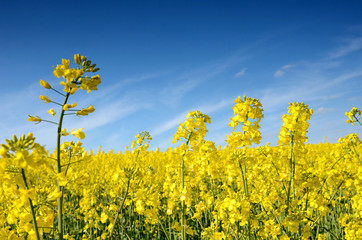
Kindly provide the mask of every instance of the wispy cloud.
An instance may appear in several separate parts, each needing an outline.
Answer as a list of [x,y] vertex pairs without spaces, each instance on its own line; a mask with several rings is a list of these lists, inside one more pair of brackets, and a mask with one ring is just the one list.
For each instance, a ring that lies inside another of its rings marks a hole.
[[283,70],[295,67],[295,65],[293,64],[290,64],[282,66],[282,69],[285,69]]
[[331,95],[323,96],[323,100],[327,101],[328,100],[336,99],[341,97],[341,95],[339,94],[335,94]]
[[281,70],[277,70],[274,74],[274,77],[282,77],[285,73],[285,72]]
[[141,110],[142,106],[138,104],[130,104],[123,100],[119,100],[119,101],[109,104],[103,107],[96,111],[88,118],[84,118],[80,121],[77,121],[77,128],[81,127],[89,130],[97,128],[119,120],[125,117],[130,115],[135,112]]
[[[170,120],[167,121],[157,126],[151,131],[153,136],[156,136],[168,131],[174,128],[179,124],[185,121],[188,112],[184,112],[180,114],[179,114]],[[220,110],[229,105],[231,105],[232,101],[231,99],[224,99],[215,104],[205,105],[198,108],[194,107],[191,111],[198,110],[205,114],[210,114]]]
[[285,70],[295,67],[295,65],[291,64],[287,64],[289,65],[285,65],[281,67],[282,68],[278,70],[274,73],[274,77],[281,77],[285,75]]
[[346,73],[343,73],[333,79],[327,83],[328,88],[329,86],[344,82],[357,77],[362,76],[362,71],[357,70],[357,71],[350,72]]
[[217,63],[209,64],[205,66],[181,73],[177,74],[174,78],[169,80],[167,85],[161,89],[158,93],[161,102],[167,105],[171,105],[177,102],[186,94],[190,92],[196,88],[201,84],[206,81],[224,72],[230,67],[245,59],[239,59],[238,55],[234,55],[229,58],[218,61]]
[[358,51],[362,49],[362,37],[357,38],[344,40],[348,43],[336,49],[329,53],[329,55],[330,59],[334,59],[338,58],[343,57],[353,52],[354,52]]
[[184,113],[179,114],[175,117],[168,121],[156,127],[151,131],[152,135],[152,136],[156,136],[161,134],[171,129],[176,127],[179,124],[183,122],[186,118],[187,112],[182,112]]
[[198,86],[202,81],[202,79],[188,79],[190,80],[181,81],[165,87],[158,93],[161,101],[165,104],[169,105],[174,103],[181,99],[184,95],[192,90]]
[[332,112],[336,109],[332,108],[329,108],[321,107],[317,109],[314,111],[315,116],[316,115],[323,114],[327,113]]
[[239,77],[244,75],[247,69],[248,68],[243,68],[242,70],[235,74],[235,77]]

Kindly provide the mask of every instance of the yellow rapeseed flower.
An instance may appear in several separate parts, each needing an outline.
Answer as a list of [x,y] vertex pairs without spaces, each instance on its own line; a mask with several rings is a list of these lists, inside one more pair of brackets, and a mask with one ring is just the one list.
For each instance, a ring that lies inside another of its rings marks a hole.
[[72,135],[80,139],[84,139],[85,137],[85,133],[81,131],[85,128],[81,128],[75,131],[74,128],[71,132]]
[[37,124],[41,122],[42,120],[40,117],[35,115],[36,116],[32,116],[28,115],[30,117],[26,120],[28,121],[35,122],[35,124]]
[[62,65],[57,65],[57,67],[55,67],[53,73],[55,77],[59,78],[64,75],[64,66]]
[[5,157],[8,151],[3,145],[0,149],[0,156]]
[[80,54],[75,54],[74,56],[74,60],[77,65],[80,65],[81,63],[81,58]]
[[64,127],[61,131],[61,135],[64,136],[70,135],[69,134]]
[[50,98],[46,96],[40,95],[39,98],[45,103],[50,103],[51,101],[51,99]]
[[69,66],[70,60],[64,59],[62,59],[62,63],[65,69],[69,69]]
[[51,89],[51,87],[49,83],[43,80],[40,80],[40,85],[47,89]]
[[55,116],[56,114],[56,113],[52,107],[51,109],[50,109],[47,111],[50,115]]
[[84,108],[76,112],[76,115],[79,116],[86,116],[90,113],[94,112],[95,109],[94,108],[91,104],[88,108]]
[[63,110],[68,110],[69,108],[73,108],[77,106],[77,103],[75,102],[72,104],[66,104],[63,106]]
[[57,174],[58,179],[60,187],[61,186],[65,186],[68,182],[68,181],[65,175],[64,176],[64,172],[61,172]]
[[47,198],[48,201],[54,201],[61,197],[62,195],[62,191],[59,191],[58,188],[55,188],[54,191],[49,194]]

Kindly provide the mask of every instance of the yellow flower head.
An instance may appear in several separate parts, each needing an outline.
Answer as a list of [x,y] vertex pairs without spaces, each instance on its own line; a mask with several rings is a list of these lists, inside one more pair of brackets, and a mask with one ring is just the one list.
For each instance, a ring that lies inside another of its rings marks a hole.
[[57,67],[55,67],[53,73],[55,77],[60,78],[62,75],[63,77],[64,71],[63,65],[57,65]]
[[284,114],[282,117],[283,121],[283,125],[281,128],[279,135],[279,139],[278,143],[281,145],[288,145],[292,142],[296,143],[301,144],[307,141],[306,133],[308,132],[309,123],[306,121],[309,121],[311,116],[313,112],[307,105],[301,102],[292,102],[294,103],[289,103],[288,114]]
[[40,85],[47,89],[51,89],[51,87],[49,83],[43,80],[40,80]]
[[85,128],[82,128],[75,131],[74,128],[71,132],[72,135],[80,139],[84,139],[85,137],[85,133],[81,131]]
[[64,172],[61,172],[57,174],[57,176],[59,183],[60,186],[65,186],[68,182],[68,181],[65,175],[64,176]]
[[30,117],[26,120],[28,121],[35,122],[35,124],[37,124],[41,122],[43,120],[38,116],[33,116],[27,115]]
[[81,63],[81,58],[83,58],[79,55],[81,54],[75,54],[74,56],[74,60],[77,65],[80,65]]
[[91,104],[88,108],[84,108],[76,112],[76,115],[79,116],[86,116],[90,113],[94,112],[95,109],[94,108]]
[[359,122],[361,124],[359,119],[362,114],[362,111],[358,109],[355,107],[354,107],[349,111],[351,112],[345,112],[345,114],[348,118],[349,119],[345,121],[348,123],[351,123],[353,126],[355,122]]
[[61,135],[64,136],[70,135],[69,134],[64,127],[61,131]]
[[68,110],[69,108],[73,108],[77,106],[77,103],[75,102],[72,104],[66,104],[63,106],[63,110]]
[[51,101],[51,99],[50,98],[46,96],[40,95],[39,98],[45,103],[50,103]]
[[62,193],[63,192],[59,191],[56,187],[55,190],[48,195],[48,199],[46,200],[50,201],[54,201],[61,197]]
[[[258,99],[252,98],[244,96],[242,101],[239,95],[234,101],[235,105],[233,107],[234,117],[230,118],[229,126],[233,128],[233,132],[228,136],[226,141],[230,147],[236,147],[249,146],[254,143],[259,144],[261,139],[260,126],[260,122],[263,116],[263,112],[262,105]],[[242,125],[241,129],[242,131],[235,132],[237,125]]]
[[0,156],[5,157],[8,151],[3,145],[0,149]]
[[74,83],[72,83],[68,82],[68,79],[67,82],[61,81],[60,84],[61,85],[65,86],[64,87],[63,91],[68,93],[73,94],[78,90],[77,85]]
[[62,63],[65,69],[69,69],[69,66],[70,60],[64,59],[62,59]]
[[188,143],[193,146],[195,145],[203,139],[206,134],[207,131],[205,123],[211,123],[211,121],[210,117],[204,114],[197,110],[197,111],[190,112],[188,113],[186,121],[184,123],[180,124],[178,129],[173,138],[172,144],[173,143],[175,143],[180,140],[183,139]]
[[55,116],[56,114],[56,113],[52,107],[51,109],[50,109],[47,111],[50,115]]
[[92,90],[98,90],[97,86],[101,83],[101,80],[99,75],[97,75],[90,78],[88,77],[82,78],[80,80],[81,84],[80,89],[85,90],[87,90],[87,94],[88,93]]

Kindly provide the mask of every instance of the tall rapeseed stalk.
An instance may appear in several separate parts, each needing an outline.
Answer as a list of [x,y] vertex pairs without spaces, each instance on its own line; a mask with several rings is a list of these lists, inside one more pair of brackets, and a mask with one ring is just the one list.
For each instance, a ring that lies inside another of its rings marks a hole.
[[[59,84],[63,86],[64,88],[62,93],[55,89],[47,82],[40,79],[40,83],[44,88],[52,90],[65,98],[62,104],[51,100],[49,97],[41,95],[40,99],[47,103],[53,103],[61,107],[58,121],[57,123],[53,121],[45,120],[37,116],[29,116],[28,121],[32,121],[36,123],[47,122],[57,125],[57,134],[56,157],[57,185],[58,191],[64,193],[64,186],[61,182],[61,178],[65,176],[61,162],[61,137],[68,135],[66,129],[62,129],[63,121],[65,115],[70,115],[85,116],[94,111],[94,107],[91,104],[88,108],[78,109],[73,109],[78,105],[74,102],[73,104],[68,104],[69,99],[78,89],[87,90],[88,93],[93,90],[98,90],[97,87],[101,82],[99,75],[93,76],[92,77],[84,76],[85,72],[94,73],[100,69],[96,68],[96,64],[91,64],[91,61],[85,57],[75,54],[74,59],[77,68],[69,68],[70,60],[62,59],[62,64],[58,65],[54,68],[53,75],[58,78],[62,77],[66,81],[61,81]],[[64,232],[63,213],[63,194],[57,199],[58,205],[57,204],[58,235],[60,240],[62,240]],[[70,133],[79,139],[83,139],[85,136],[83,129],[74,130]],[[48,112],[50,115],[55,116],[56,112],[51,108]]]

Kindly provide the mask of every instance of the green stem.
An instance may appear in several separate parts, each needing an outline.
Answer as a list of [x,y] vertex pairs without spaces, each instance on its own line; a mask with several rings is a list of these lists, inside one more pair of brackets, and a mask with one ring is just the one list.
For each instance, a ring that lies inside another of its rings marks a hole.
[[352,143],[352,147],[356,156],[358,160],[362,167],[362,163],[356,150],[353,144]]
[[118,209],[116,217],[113,223],[112,229],[111,230],[109,236],[111,238],[117,221],[120,213],[123,208],[124,203],[127,197],[129,189],[131,178],[130,176],[128,179],[128,181],[126,191],[124,197],[120,206]]
[[[58,127],[57,132],[57,174],[61,173],[61,159],[60,155],[61,133],[63,119],[65,110],[62,108],[59,119]],[[58,207],[57,205],[58,211],[58,217],[57,215],[58,223],[58,232],[59,240],[63,240],[63,233],[64,229],[63,220],[63,193],[62,196],[57,200],[58,202]],[[70,93],[66,93],[64,101],[63,106],[67,103]],[[57,179],[57,185],[58,191],[63,191],[63,187],[61,187],[59,183],[59,179]]]
[[[35,212],[34,207],[32,203],[32,201],[30,197],[28,197],[28,199],[30,207],[32,217],[33,227],[36,235],[36,239],[39,240],[40,240],[40,237],[38,227],[37,225]],[[29,189],[26,178],[25,173],[23,167],[21,170],[23,180],[25,185],[25,189],[27,190]]]
[[[183,199],[181,202],[181,208],[182,212],[181,217],[182,235],[182,240],[186,240],[186,235],[185,218],[185,202]],[[184,178],[185,170],[184,157],[186,153],[186,152],[182,155],[181,170],[181,181],[182,193],[184,190]],[[194,132],[191,132],[188,137],[186,144],[187,145],[188,145],[190,140],[193,133]]]
[[65,95],[64,94],[60,92],[55,89],[51,88],[52,90],[65,97],[67,96]]
[[167,232],[163,224],[162,223],[162,222],[158,216],[158,221],[162,229],[162,230],[164,233],[167,239],[167,240],[171,240],[170,237]]
[[51,123],[57,125],[59,125],[55,122],[51,121],[42,119],[42,122],[46,122]]
[[245,196],[248,198],[248,188],[247,184],[246,171],[246,167],[244,164],[242,167],[241,162],[239,159],[239,166],[241,171],[243,183],[244,191]]
[[[185,202],[183,198],[181,202],[182,214],[181,218],[182,232],[182,240],[186,240],[185,222]],[[184,190],[184,159],[182,156],[181,171],[181,176],[182,190],[182,194]]]
[[[62,107],[64,106],[59,103],[52,101],[51,102],[53,103]],[[65,96],[64,94],[63,96]]]
[[[272,164],[276,170],[276,171],[278,175],[279,177],[280,175],[279,171],[277,167],[273,161],[271,161]],[[287,191],[285,185],[283,181],[281,181],[281,182],[283,186],[284,191],[287,193]]]
[[357,122],[362,126],[362,124],[357,117],[358,116],[354,116]]
[[[66,176],[69,168],[72,156],[72,152],[69,153],[68,165],[67,163],[66,168],[64,172],[64,176]],[[62,165],[61,167],[63,167]]]
[[67,167],[66,170],[68,169],[68,165],[69,166],[72,164],[84,161],[86,160],[82,159],[81,160],[70,162],[68,164],[60,166],[63,168],[63,167]]
[[289,172],[289,182],[287,196],[287,202],[286,215],[288,215],[289,207],[290,206],[291,190],[294,189],[294,170],[293,155],[294,137],[294,135],[292,135],[291,143],[290,156],[289,163],[290,161]]

